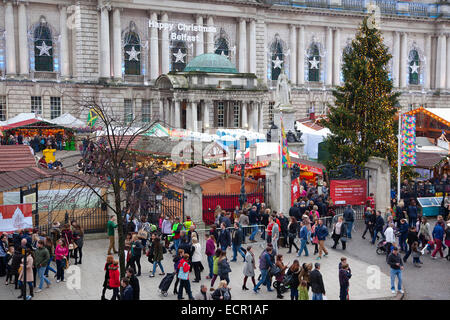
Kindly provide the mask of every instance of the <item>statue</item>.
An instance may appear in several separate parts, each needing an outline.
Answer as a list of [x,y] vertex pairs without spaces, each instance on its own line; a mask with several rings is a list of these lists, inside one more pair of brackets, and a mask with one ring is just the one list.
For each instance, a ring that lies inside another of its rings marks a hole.
[[284,72],[279,75],[277,84],[276,95],[276,105],[277,107],[281,107],[290,106],[290,97],[291,92],[287,76]]

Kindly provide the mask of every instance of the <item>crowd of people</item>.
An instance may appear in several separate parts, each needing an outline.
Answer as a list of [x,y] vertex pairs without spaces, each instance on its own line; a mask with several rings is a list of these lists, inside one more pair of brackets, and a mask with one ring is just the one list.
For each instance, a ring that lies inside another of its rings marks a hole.
[[0,237],[0,277],[5,277],[5,285],[14,285],[15,290],[20,290],[19,298],[28,297],[26,287],[28,284],[29,290],[29,296],[34,297],[34,294],[43,291],[44,282],[49,289],[52,283],[49,273],[53,272],[56,283],[65,282],[64,273],[69,266],[71,258],[75,265],[82,264],[84,237],[84,231],[75,219],[69,224],[61,226],[59,222],[54,223],[48,234],[41,232],[37,229],[29,230],[30,229],[18,230],[10,235],[2,234]]
[[70,137],[58,131],[55,135],[49,135],[37,134],[33,136],[29,135],[24,135],[19,131],[14,134],[5,134],[1,140],[1,144],[6,145],[27,145],[31,147],[35,154],[45,149],[49,149],[64,150],[66,143],[70,142]]

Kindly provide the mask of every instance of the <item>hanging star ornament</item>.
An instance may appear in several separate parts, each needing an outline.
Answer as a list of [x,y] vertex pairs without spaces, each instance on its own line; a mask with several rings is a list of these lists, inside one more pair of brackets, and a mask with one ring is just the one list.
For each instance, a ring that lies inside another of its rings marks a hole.
[[320,60],[316,60],[316,56],[315,58],[314,56],[312,60],[309,60],[309,61],[311,65],[311,69],[319,69],[318,63],[319,65]]
[[410,65],[411,71],[411,73],[418,73],[419,65],[416,64],[418,63],[414,62],[413,65]]
[[139,61],[138,56],[140,53],[140,51],[136,51],[134,47],[134,45],[130,51],[126,51],[126,52],[129,56],[129,61],[134,60]]
[[175,63],[179,62],[184,63],[184,57],[187,55],[183,53],[182,54],[181,49],[179,49],[177,53],[173,53],[173,54],[175,57],[176,58]]
[[276,58],[276,60],[272,60],[272,61],[274,64],[274,69],[277,68],[281,69],[281,65],[284,61],[279,59],[278,55]]
[[46,41],[42,41],[42,45],[40,46],[36,46],[40,51],[39,56],[41,56],[45,55],[50,56],[49,50],[53,47],[51,46],[47,46],[45,42]]

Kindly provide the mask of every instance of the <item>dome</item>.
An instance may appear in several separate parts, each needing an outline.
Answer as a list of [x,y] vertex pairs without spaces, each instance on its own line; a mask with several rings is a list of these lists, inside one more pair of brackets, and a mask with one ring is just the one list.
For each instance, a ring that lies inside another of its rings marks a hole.
[[190,62],[187,65],[184,70],[184,72],[196,72],[219,73],[231,73],[233,74],[238,73],[235,67],[225,56],[211,53],[206,53],[208,54],[203,54],[196,57]]

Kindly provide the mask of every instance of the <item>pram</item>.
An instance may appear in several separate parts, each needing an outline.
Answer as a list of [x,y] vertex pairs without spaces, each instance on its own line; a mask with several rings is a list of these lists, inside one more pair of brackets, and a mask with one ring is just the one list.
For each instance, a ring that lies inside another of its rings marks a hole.
[[167,297],[168,293],[167,293],[170,286],[175,276],[175,273],[168,273],[161,281],[159,288],[161,290],[161,294],[165,297]]
[[386,252],[386,244],[387,244],[386,240],[383,239],[379,241],[377,245],[376,253],[380,255],[382,254],[386,254],[387,250]]

